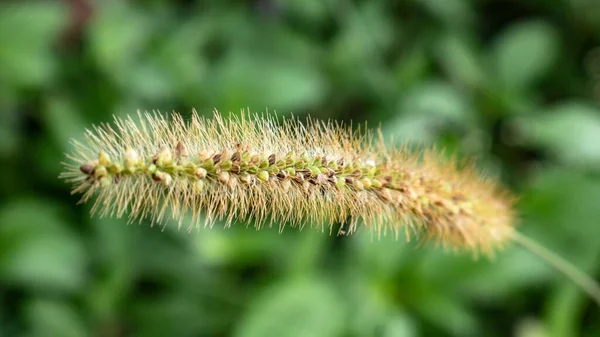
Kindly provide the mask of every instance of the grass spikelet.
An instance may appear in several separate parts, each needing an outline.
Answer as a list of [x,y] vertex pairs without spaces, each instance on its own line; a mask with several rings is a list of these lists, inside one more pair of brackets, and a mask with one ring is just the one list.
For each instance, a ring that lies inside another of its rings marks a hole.
[[186,214],[191,214],[189,229],[202,225],[211,226],[216,220],[253,222],[257,227],[287,224],[301,227],[308,222],[329,229],[340,222],[345,233],[354,233],[361,223],[378,235],[395,234],[405,231],[408,235],[433,240],[445,247],[464,249],[477,253],[490,254],[512,237],[514,216],[511,197],[500,189],[495,180],[481,176],[471,164],[459,169],[456,161],[443,159],[436,150],[414,153],[405,148],[388,149],[380,132],[369,131],[359,132],[333,122],[279,118],[275,116],[245,113],[224,117],[216,111],[212,118],[201,117],[194,111],[190,121],[185,121],[181,115],[173,113],[168,118],[158,113],[138,113],[137,118],[115,119],[114,124],[95,127],[85,133],[86,143],[76,142],[60,177],[73,184],[72,194],[82,194],[81,203],[95,196],[92,214],[121,217],[128,216],[131,221],[149,220],[153,223],[162,223],[170,218],[182,225]]

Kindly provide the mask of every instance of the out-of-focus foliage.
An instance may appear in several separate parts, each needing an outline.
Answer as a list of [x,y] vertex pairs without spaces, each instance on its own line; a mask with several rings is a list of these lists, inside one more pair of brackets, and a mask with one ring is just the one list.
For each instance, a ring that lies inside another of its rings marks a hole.
[[78,206],[68,187],[57,179],[70,137],[80,138],[86,127],[138,109],[210,113],[214,107],[222,111],[266,110],[380,125],[398,143],[419,141],[478,158],[483,169],[498,175],[519,195],[520,230],[596,277],[600,275],[600,48],[600,2],[593,0],[412,0],[361,1],[343,0],[166,1],[2,1],[0,7],[0,336],[238,336],[242,337],[317,336],[555,336],[600,336],[600,311],[572,284],[525,250],[510,246],[492,261],[445,253],[429,244],[423,247],[390,238],[372,241],[368,232],[349,237],[336,237],[307,228],[257,231],[240,226],[187,233],[170,224],[163,230],[145,225],[127,225],[125,220],[89,218],[89,205]]

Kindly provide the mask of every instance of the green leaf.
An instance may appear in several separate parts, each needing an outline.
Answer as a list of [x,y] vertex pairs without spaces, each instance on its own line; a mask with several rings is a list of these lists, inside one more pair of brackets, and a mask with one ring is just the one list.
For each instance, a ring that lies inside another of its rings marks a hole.
[[305,279],[301,280],[291,280],[278,285],[267,288],[257,300],[253,301],[247,313],[237,327],[235,335],[239,337],[272,337],[287,336],[291,337],[340,336],[344,328],[344,309],[333,286],[318,279]]
[[473,21],[474,14],[470,6],[469,2],[460,0],[422,0],[416,1],[438,18],[445,23],[453,27],[467,24]]
[[525,218],[527,222],[523,227],[523,231],[531,232],[533,237],[537,238],[565,258],[586,255],[594,256],[600,247],[596,244],[596,240],[600,233],[597,219],[600,219],[600,209],[597,202],[600,198],[600,179],[562,168],[564,169],[549,169],[541,172],[522,193],[520,206],[522,214],[528,214]]
[[136,266],[136,253],[139,248],[135,243],[136,230],[129,226],[126,226],[122,220],[112,218],[94,219],[90,222],[94,234],[90,249],[95,252],[94,256],[95,260],[105,271],[101,277],[97,277],[89,287],[86,296],[89,314],[97,321],[108,321],[112,319],[118,319],[120,308],[128,301],[124,296],[136,280],[135,270]]
[[[371,275],[369,272],[355,269],[352,263],[343,275],[343,284],[340,285],[346,295],[346,306],[353,308],[351,312],[352,318],[347,324],[348,330],[352,332],[352,336],[401,336],[406,337],[417,336],[417,326],[415,318],[403,309],[403,303],[399,303],[396,293],[401,286],[401,297],[405,296],[413,289],[407,289],[398,284],[398,278],[390,278],[384,280],[378,275]],[[378,244],[373,241],[373,245]]]
[[318,0],[291,1],[281,0],[274,1],[280,5],[287,11],[294,14],[299,16],[305,20],[312,24],[317,24],[321,21],[328,18],[330,14],[330,8],[331,4]]
[[16,95],[4,94],[0,85],[0,119],[3,121],[0,124],[0,158],[6,158],[14,156],[18,153],[19,147],[25,134],[21,132],[19,126],[21,120],[19,115],[14,113],[17,104]]
[[339,21],[342,31],[334,42],[330,57],[334,64],[351,73],[362,70],[356,67],[365,68],[369,62],[377,61],[382,57],[381,53],[394,41],[394,33],[398,34],[400,32],[394,32],[394,28],[381,2],[368,2],[364,5],[348,10],[343,10],[343,6],[335,6],[332,9]]
[[29,334],[32,336],[54,336],[69,337],[88,336],[84,323],[76,310],[65,303],[52,300],[41,299],[37,299],[28,303],[26,307],[26,315],[29,327]]
[[85,279],[86,255],[79,238],[67,229],[67,225],[51,202],[39,200],[17,200],[5,205],[0,211],[0,275],[1,279],[26,287],[43,290],[77,291],[84,285]]
[[600,166],[600,109],[586,103],[573,101],[559,104],[538,115],[527,117],[517,121],[517,125],[521,128],[525,142],[540,146],[548,150],[564,163],[592,168]]
[[383,337],[415,337],[419,336],[417,326],[412,317],[405,313],[399,312],[394,315],[390,315],[390,316],[385,325],[383,331]]
[[321,73],[311,66],[282,59],[274,59],[265,55],[252,55],[248,51],[239,50],[226,57],[216,69],[213,77],[212,86],[214,100],[224,105],[232,112],[248,106],[255,109],[262,109],[266,108],[286,111],[301,108],[307,108],[313,106],[322,100],[325,94],[325,83]]
[[471,45],[468,43],[464,37],[456,35],[449,35],[438,41],[438,59],[448,74],[459,83],[468,87],[477,87],[483,84],[486,79],[486,74],[478,58],[479,56]]
[[206,312],[204,309],[200,300],[185,292],[169,292],[164,296],[148,299],[136,299],[129,310],[132,314],[135,329],[133,335],[138,336],[152,337],[173,336],[198,336],[200,331],[210,335],[206,329],[209,323],[205,317],[209,317],[214,320],[218,315],[214,312]]
[[28,2],[5,2],[0,5],[0,40],[2,44],[0,48],[0,82],[16,86],[35,86],[47,84],[54,74],[55,68],[55,56],[52,49],[57,41],[67,22],[68,14],[62,3],[58,2],[26,1]]
[[389,136],[393,136],[396,141],[401,142],[407,141],[429,143],[437,140],[439,129],[449,125],[457,125],[461,126],[470,125],[474,122],[474,112],[469,97],[465,95],[456,88],[447,83],[439,81],[430,81],[412,89],[400,103],[400,110],[402,114],[394,121],[384,127],[384,133]]
[[105,1],[95,8],[95,15],[90,27],[90,47],[98,65],[119,83],[126,83],[133,70],[133,66],[137,64],[151,35],[153,28],[151,20],[136,7],[129,6],[127,2],[117,1]]
[[58,148],[65,152],[71,148],[70,139],[75,138],[82,142],[85,127],[88,127],[85,119],[78,112],[72,101],[66,97],[55,95],[47,98],[43,116],[44,125],[50,135],[54,140]]
[[416,309],[427,321],[450,334],[457,336],[476,335],[480,335],[481,329],[479,322],[477,321],[475,313],[470,310],[466,305],[454,298],[450,297],[442,292],[436,292],[432,289],[425,294],[422,294],[415,303]]
[[[161,80],[166,82],[165,86],[169,90],[169,94],[182,96],[189,93],[196,102],[199,96],[206,90],[203,85],[207,79],[208,65],[203,55],[199,52],[204,45],[209,36],[212,21],[203,16],[200,21],[195,17],[186,22],[180,24],[161,41],[155,52],[149,55],[150,61],[150,65],[157,68],[156,72],[164,78]],[[153,97],[150,91],[147,97]],[[167,96],[158,92],[157,92],[158,95]]]
[[398,94],[405,95],[404,90],[417,86],[427,76],[430,66],[430,62],[428,59],[427,51],[423,48],[415,48],[405,53],[402,58],[398,60],[396,64],[393,68],[393,79],[397,87]]
[[557,59],[559,51],[559,42],[556,30],[550,25],[543,21],[532,20],[514,24],[506,30],[496,39],[492,53],[492,59],[500,81],[505,87],[517,91],[528,87],[548,72]]
[[411,242],[407,242],[404,233],[400,234],[399,238],[389,235],[380,239],[373,239],[372,234],[365,230],[350,239],[351,250],[355,253],[347,256],[348,260],[354,268],[373,279],[387,279],[392,277],[409,263],[415,252],[415,244]]

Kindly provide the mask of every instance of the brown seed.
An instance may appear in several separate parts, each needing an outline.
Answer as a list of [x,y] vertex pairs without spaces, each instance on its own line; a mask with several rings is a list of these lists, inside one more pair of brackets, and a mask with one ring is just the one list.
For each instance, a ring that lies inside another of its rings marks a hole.
[[222,154],[220,153],[215,154],[212,158],[213,160],[213,162],[215,165],[219,163],[220,162],[222,158]]
[[189,155],[189,153],[185,145],[180,141],[177,143],[176,150],[176,154],[178,158],[187,158]]
[[276,156],[275,154],[271,154],[268,158],[269,167],[270,166],[271,166],[275,164],[276,160]]
[[153,180],[158,182],[166,186],[168,186],[171,184],[172,180],[172,176],[169,174],[164,172],[158,171],[153,174],[152,175]]
[[237,164],[233,164],[230,170],[229,171],[234,174],[239,174],[241,170],[240,166]]
[[80,171],[85,174],[88,175],[92,175],[94,172],[95,165],[90,164],[92,163],[87,163],[80,166]]
[[231,157],[231,161],[235,163],[235,162],[239,162],[241,159],[241,153],[238,151],[236,151]]

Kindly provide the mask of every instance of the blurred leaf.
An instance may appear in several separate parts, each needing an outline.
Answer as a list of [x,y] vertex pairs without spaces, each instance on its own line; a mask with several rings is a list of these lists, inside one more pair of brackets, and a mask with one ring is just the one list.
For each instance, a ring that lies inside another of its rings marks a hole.
[[[545,326],[541,322],[536,319],[532,318],[525,318],[520,321],[516,328],[515,337],[546,337],[550,336]],[[559,335],[562,336],[568,336],[566,335]]]
[[363,271],[350,265],[342,276],[343,280],[342,288],[347,296],[347,306],[353,308],[352,313],[353,318],[348,322],[347,326],[352,336],[395,336],[404,337],[417,336],[417,326],[416,317],[411,315],[402,308],[403,304],[398,302],[394,293],[401,291],[404,298],[406,289],[398,290],[398,279],[383,279],[377,275],[371,275],[369,271]]
[[472,123],[474,120],[474,112],[469,97],[448,83],[440,81],[431,81],[415,88],[406,99],[401,106],[403,112],[416,116],[423,115],[427,116],[433,120],[442,119],[458,123]]
[[522,193],[520,206],[526,223],[523,227],[524,232],[535,238],[560,255],[568,259],[577,256],[595,255],[600,248],[595,242],[596,237],[600,234],[600,228],[597,221],[600,217],[600,210],[596,201],[600,199],[600,180],[571,170],[563,169],[550,169],[541,172]]
[[90,286],[86,298],[88,302],[90,314],[95,321],[104,322],[119,319],[119,310],[127,301],[126,295],[135,282],[135,253],[138,247],[135,243],[136,232],[130,227],[125,225],[122,220],[106,218],[102,219],[93,218],[91,224],[95,234],[91,246],[94,253],[95,262],[102,266],[105,271],[100,277],[96,277]]
[[209,265],[243,264],[250,264],[267,260],[273,257],[275,263],[286,262],[288,258],[286,254],[290,254],[294,252],[288,248],[294,244],[294,238],[298,239],[298,234],[289,232],[298,230],[293,228],[287,228],[281,235],[276,228],[263,228],[258,231],[251,227],[247,227],[242,223],[233,224],[231,228],[223,229],[225,223],[217,223],[211,228],[202,228],[199,230],[200,234],[193,237],[193,243],[197,253],[203,262]]
[[309,278],[292,280],[267,288],[258,299],[254,300],[247,313],[238,325],[235,336],[242,337],[272,337],[287,336],[292,337],[339,336],[344,329],[344,309],[333,286],[318,279]]
[[417,310],[427,321],[448,333],[455,336],[473,336],[480,335],[481,330],[474,312],[470,311],[469,308],[455,298],[450,297],[445,294],[443,290],[437,291],[433,289],[429,289],[430,291],[422,294],[414,304]]
[[78,112],[72,101],[68,98],[56,95],[48,97],[42,118],[47,129],[50,135],[54,140],[57,147],[64,152],[71,148],[70,140],[74,138],[82,141],[85,128],[89,126]]
[[472,124],[474,120],[474,114],[469,97],[463,94],[456,88],[447,83],[438,81],[430,81],[412,89],[400,103],[400,109],[402,113],[394,122],[384,126],[384,133],[389,136],[393,136],[398,143],[407,141],[429,143],[437,140],[438,133],[445,127],[463,126]]
[[575,285],[565,282],[565,286],[558,289],[558,291],[552,294],[547,317],[547,324],[551,333],[546,335],[551,337],[574,336],[581,336],[582,334],[580,323],[584,318],[586,309],[584,304],[588,302],[586,298],[587,295],[583,293]]
[[30,301],[26,307],[26,315],[30,327],[29,336],[55,336],[68,337],[89,336],[84,323],[74,308],[69,306],[65,303],[52,300],[40,299]]
[[21,2],[0,3],[0,40],[2,44],[0,48],[0,81],[17,87],[24,86],[34,86],[45,85],[51,78],[55,70],[55,56],[52,49],[58,41],[59,36],[67,22],[67,10],[60,2],[34,1]]
[[372,233],[365,232],[359,233],[351,238],[350,243],[352,248],[353,254],[347,256],[350,264],[355,272],[359,272],[375,280],[387,279],[394,276],[398,271],[404,269],[416,252],[415,246],[411,243],[407,242],[404,234],[400,234],[398,239],[394,238],[392,234],[380,239],[372,236]]
[[417,327],[415,323],[410,316],[404,313],[400,313],[400,312],[395,315],[391,315],[387,321],[383,330],[383,337],[414,337],[419,336]]
[[546,22],[537,20],[515,23],[500,34],[496,39],[492,53],[492,58],[499,78],[504,87],[517,91],[525,89],[548,72],[558,58],[559,48],[559,42],[556,30]]
[[[155,96],[182,95],[187,94],[188,91],[193,92],[194,97],[197,99],[198,95],[207,90],[201,86],[205,83],[208,70],[208,66],[205,60],[200,53],[201,48],[208,39],[210,27],[206,24],[213,21],[205,20],[191,20],[179,24],[174,31],[167,35],[165,39],[160,43],[156,51],[148,56],[151,60],[150,66],[156,67],[162,78],[166,83],[164,85],[168,91],[168,95],[159,91],[154,94]],[[153,97],[152,90],[148,90],[146,96]]]
[[470,88],[474,88],[483,84],[486,79],[487,75],[482,66],[478,58],[479,56],[471,45],[468,44],[463,37],[455,35],[449,35],[438,41],[438,48],[439,52],[437,54],[438,62],[440,62],[448,74],[459,83]]
[[2,92],[0,87],[0,119],[3,121],[0,124],[0,158],[6,158],[14,154],[18,151],[20,142],[23,135],[19,131],[20,120],[19,115],[13,112],[17,111],[16,106],[17,102],[15,97],[6,93],[6,97]]
[[349,332],[350,330],[356,336],[373,336],[380,332],[387,324],[394,308],[393,298],[387,295],[383,289],[379,286],[377,278],[369,277],[368,273],[362,272],[357,268],[352,268],[351,264],[350,267],[345,269],[346,273],[342,275],[344,280],[343,285],[345,293],[347,293],[347,306],[353,308],[352,312],[353,318],[347,323]]
[[600,109],[586,103],[573,101],[559,104],[538,115],[525,117],[516,121],[516,125],[520,130],[526,143],[542,147],[548,150],[564,163],[582,167],[595,168],[600,167]]
[[327,19],[330,15],[329,4],[326,2],[318,0],[307,0],[303,1],[285,0],[274,0],[282,6],[283,6],[285,10],[296,15],[300,16],[307,21],[314,25],[325,19]]
[[149,299],[138,299],[131,303],[132,307],[128,309],[132,314],[135,325],[135,336],[153,337],[174,336],[197,336],[200,331],[207,335],[211,335],[210,331],[206,331],[206,321],[202,318],[217,316],[204,311],[202,307],[201,302],[184,292],[171,292],[157,298]]
[[176,84],[177,78],[172,78],[166,69],[162,68],[153,62],[148,62],[144,61],[135,66],[126,80],[126,84],[128,89],[131,94],[144,98],[149,98],[154,100],[167,99],[174,97],[177,91]]
[[[597,267],[597,258],[600,253],[600,246],[596,243],[600,233],[598,222],[600,211],[596,201],[600,199],[600,179],[565,169],[543,170],[523,193],[521,205],[526,223],[521,230],[527,235],[584,272],[592,273]],[[584,315],[585,305],[589,300],[571,281],[558,272],[548,267],[559,283],[558,290],[551,298],[547,324],[551,328],[552,336],[579,335],[580,321]],[[538,257],[538,265],[546,264],[542,257]]]
[[[449,286],[455,285],[466,296],[482,303],[501,303],[511,296],[528,287],[538,285],[556,276],[552,268],[540,261],[539,257],[520,247],[512,247],[498,252],[498,256],[492,261],[471,262],[471,267],[467,268],[463,265],[458,265],[454,272],[450,270],[455,263],[448,261],[435,264],[438,268],[444,268],[442,272],[433,276],[434,278],[449,279]],[[441,281],[441,285],[447,283]],[[462,271],[462,275],[458,274]]]
[[422,48],[416,48],[406,52],[397,62],[393,68],[394,74],[394,81],[397,83],[398,93],[406,97],[405,89],[417,86],[427,75],[430,65],[426,51]]
[[384,6],[379,2],[368,2],[364,5],[360,7],[356,7],[351,4],[346,4],[343,2],[337,2],[337,5],[332,7],[333,14],[337,22],[341,27],[342,31],[333,43],[330,57],[334,65],[347,74],[351,74],[360,70],[367,68],[367,64],[374,62],[382,57],[382,52],[397,39],[400,37],[398,31],[394,32],[394,28],[386,14]]
[[68,230],[67,225],[58,213],[56,208],[50,201],[35,200],[16,200],[4,205],[0,212],[0,276],[5,281],[43,291],[61,290],[70,292],[80,290],[86,279],[86,254],[78,237]]
[[439,19],[449,26],[453,27],[453,28],[470,24],[473,20],[474,14],[468,1],[456,0],[418,0],[417,2],[423,6]]
[[320,73],[315,69],[304,65],[291,63],[285,60],[269,59],[263,55],[253,55],[245,51],[237,50],[223,60],[221,64],[216,68],[213,78],[214,102],[220,102],[231,111],[236,111],[247,106],[253,109],[263,110],[265,108],[289,111],[294,108],[308,108],[315,105],[321,101],[326,93],[325,81]]
[[90,47],[97,64],[120,84],[126,83],[140,57],[149,39],[153,28],[151,20],[142,12],[137,7],[131,6],[126,2],[112,0],[103,2],[95,8],[95,15],[90,27]]

